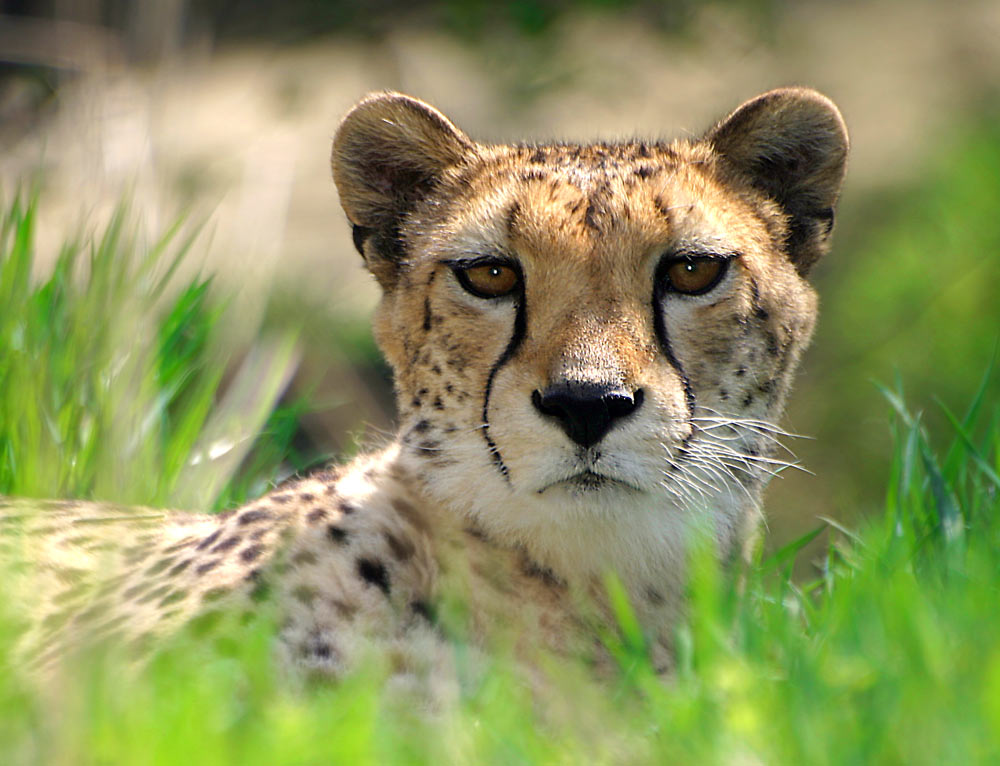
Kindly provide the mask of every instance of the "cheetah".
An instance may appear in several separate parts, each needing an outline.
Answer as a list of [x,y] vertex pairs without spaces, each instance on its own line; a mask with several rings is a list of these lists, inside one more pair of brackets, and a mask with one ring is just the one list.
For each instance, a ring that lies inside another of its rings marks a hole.
[[382,450],[283,484],[245,507],[215,515],[138,509],[75,501],[2,501],[0,524],[6,552],[27,561],[4,587],[33,616],[23,640],[30,667],[49,668],[88,636],[144,646],[217,609],[253,610],[264,588],[278,611],[275,648],[281,666],[318,677],[340,677],[373,651],[386,655],[399,674],[431,674],[448,655],[448,637],[457,622],[473,646],[488,647],[500,637],[525,657],[538,649],[610,662],[599,637],[614,629],[605,576],[614,573],[629,599],[657,670],[670,671],[674,627],[683,611],[688,551],[695,534],[709,534],[721,559],[736,557],[759,526],[761,492],[779,464],[777,422],[817,314],[817,298],[805,277],[828,248],[849,145],[845,125],[834,103],[811,89],[784,87],[744,103],[699,139],[500,145],[478,144],[427,103],[392,91],[371,94],[348,111],[332,142],[332,174],[360,256],[383,292],[374,317],[374,336],[394,371],[400,424],[394,441]]

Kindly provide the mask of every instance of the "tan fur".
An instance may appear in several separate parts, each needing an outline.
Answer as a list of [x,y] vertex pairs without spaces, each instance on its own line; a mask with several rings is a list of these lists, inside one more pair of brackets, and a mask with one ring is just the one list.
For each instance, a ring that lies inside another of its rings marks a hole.
[[[484,644],[505,639],[527,654],[537,647],[604,658],[597,637],[610,623],[603,585],[606,573],[615,572],[627,589],[660,668],[670,665],[670,636],[683,602],[687,545],[699,529],[715,536],[721,557],[732,556],[756,526],[759,496],[776,458],[774,428],[816,318],[816,297],[803,276],[826,249],[846,160],[847,136],[833,103],[809,89],[783,89],[752,99],[698,141],[596,143],[587,145],[499,146],[476,144],[427,104],[395,93],[372,94],[346,116],[333,142],[333,174],[358,247],[385,292],[375,318],[375,336],[395,371],[401,424],[396,442],[384,451],[279,488],[245,508],[217,517],[150,512],[145,520],[89,503],[25,513],[13,502],[5,520],[15,546],[43,575],[23,577],[25,593],[45,593],[29,638],[39,663],[49,662],[84,632],[121,634],[139,642],[223,604],[254,608],[253,594],[267,584],[283,616],[278,653],[295,668],[337,676],[373,648],[392,657],[400,674],[430,678],[448,661],[441,604],[466,603],[458,628]],[[584,442],[539,403],[539,394],[565,388],[627,396],[636,409],[615,419],[595,443]],[[728,268],[718,285],[700,296],[664,292],[661,266],[680,254],[725,257]],[[472,258],[500,259],[519,270],[524,288],[506,297],[485,300],[464,290],[454,270]]]

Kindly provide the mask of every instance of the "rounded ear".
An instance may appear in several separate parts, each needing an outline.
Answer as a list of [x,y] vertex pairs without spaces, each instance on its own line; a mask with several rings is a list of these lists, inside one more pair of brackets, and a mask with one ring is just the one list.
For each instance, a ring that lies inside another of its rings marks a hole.
[[438,111],[424,102],[398,93],[384,92],[370,95],[353,107],[340,124],[333,141],[331,165],[341,204],[354,227],[354,242],[375,275],[385,287],[397,265],[404,257],[398,231],[401,220],[436,183],[446,168],[458,164],[474,150],[475,144]]
[[844,120],[832,101],[816,91],[805,88],[782,88],[765,93],[745,103],[707,133],[704,139],[729,166],[754,186],[779,204],[788,217],[787,254],[802,275],[827,251],[834,218],[834,209],[845,174],[849,141]]

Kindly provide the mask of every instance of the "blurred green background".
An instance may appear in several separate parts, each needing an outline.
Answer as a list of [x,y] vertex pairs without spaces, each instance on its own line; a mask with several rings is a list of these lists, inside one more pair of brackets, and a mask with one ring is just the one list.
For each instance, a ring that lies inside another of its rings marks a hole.
[[785,420],[789,430],[810,436],[792,445],[809,473],[790,472],[772,485],[766,504],[773,545],[799,535],[824,515],[849,521],[882,506],[889,453],[888,407],[873,383],[902,380],[909,402],[924,409],[931,429],[944,425],[935,396],[954,410],[970,399],[1000,340],[1000,9],[998,2],[842,2],[751,0],[726,2],[595,0],[498,3],[474,1],[352,3],[339,0],[205,0],[0,2],[0,190],[6,198],[29,184],[40,190],[37,269],[43,274],[67,236],[103,225],[124,195],[153,237],[179,215],[205,226],[185,267],[213,275],[212,291],[228,303],[235,346],[270,327],[300,328],[301,361],[285,395],[297,469],[383,441],[392,424],[391,385],[366,328],[377,295],[354,250],[327,171],[328,143],[341,114],[369,89],[394,88],[425,98],[480,140],[584,140],[595,137],[696,135],[743,100],[774,86],[796,83],[817,86],[840,104],[852,132],[852,157],[832,254],[814,273],[822,304],[819,328]]

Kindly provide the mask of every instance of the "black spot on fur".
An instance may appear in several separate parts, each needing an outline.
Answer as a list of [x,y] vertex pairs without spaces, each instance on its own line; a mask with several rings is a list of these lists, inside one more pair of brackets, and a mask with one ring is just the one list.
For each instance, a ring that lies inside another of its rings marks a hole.
[[506,229],[509,236],[513,236],[518,226],[518,221],[521,211],[520,204],[515,200],[509,207],[506,214]]
[[76,615],[73,622],[80,624],[89,623],[106,614],[108,606],[108,603],[97,603],[91,605],[86,609]]
[[482,542],[488,542],[488,536],[479,528],[470,524],[464,528],[464,532],[471,537]]
[[747,393],[745,397],[744,397],[742,401],[742,405],[745,409],[751,406],[754,400],[754,397],[752,393]]
[[424,307],[423,328],[424,332],[428,332],[431,330],[433,317],[429,298],[425,298],[424,303]]
[[151,587],[151,583],[147,582],[141,582],[126,589],[122,594],[122,599],[132,599],[142,594]]
[[433,624],[436,622],[436,616],[435,611],[431,605],[425,600],[415,600],[410,603],[410,609],[418,616]]
[[221,559],[214,559],[199,565],[195,570],[197,574],[204,574],[214,569],[221,563]]
[[525,554],[522,554],[520,562],[522,574],[530,578],[540,580],[547,586],[551,588],[561,588],[566,584],[556,576],[551,568],[540,566]]
[[349,515],[355,512],[356,508],[347,500],[341,500],[338,506],[339,510],[345,515]]
[[306,504],[310,503],[315,499],[313,494],[309,492],[303,492],[299,494],[299,499],[302,503],[306,503]]
[[174,563],[175,559],[174,557],[168,557],[159,560],[149,567],[144,573],[147,576],[152,576],[161,572]]
[[136,545],[123,550],[123,559],[127,566],[134,566],[138,564],[148,557],[153,551],[146,545]]
[[741,367],[736,370],[735,373],[736,377],[742,377],[746,374],[747,370],[746,368],[741,366]]
[[222,534],[222,529],[218,529],[212,533],[201,541],[196,548],[198,550],[202,550],[213,544]]
[[264,547],[258,544],[254,544],[241,551],[240,558],[245,562],[249,563],[255,561],[264,552]]
[[327,510],[321,507],[316,507],[309,512],[306,517],[306,521],[311,524],[315,524],[327,519]]
[[415,552],[415,548],[412,542],[406,538],[402,539],[390,532],[384,531],[383,535],[392,553],[398,561],[405,561],[411,558]]
[[79,583],[61,592],[52,599],[52,603],[56,605],[64,604],[77,598],[85,594],[90,589],[86,583]]
[[187,590],[182,589],[178,589],[165,596],[158,604],[159,607],[165,607],[183,600],[189,595]]
[[318,559],[316,553],[308,549],[304,549],[295,553],[291,558],[291,563],[294,565],[307,565],[316,563]]
[[260,509],[251,509],[239,515],[236,522],[241,526],[246,525],[260,521],[273,519],[274,518],[272,513],[266,510]]
[[147,593],[136,600],[136,604],[143,604],[164,597],[170,589],[170,585],[164,584]]
[[650,604],[657,606],[661,605],[665,602],[663,595],[656,589],[650,586],[646,590],[646,597]]
[[666,219],[671,220],[673,217],[671,208],[660,195],[655,195],[653,201],[658,212]]
[[304,605],[308,607],[312,605],[319,593],[315,587],[302,584],[295,587],[291,592],[292,597]]
[[238,535],[234,535],[219,543],[211,549],[210,553],[220,553],[228,551],[235,547],[240,543],[242,538]]
[[530,162],[534,164],[544,164],[546,161],[546,156],[544,150],[538,147],[532,154],[529,159]]
[[178,542],[164,549],[164,553],[175,553],[194,544],[196,539],[190,538]]
[[41,627],[45,630],[54,631],[66,624],[74,612],[70,610],[61,611],[53,612],[46,616],[41,622]]
[[329,659],[332,655],[332,649],[330,645],[323,641],[317,641],[310,644],[311,652],[312,655],[320,659]]
[[590,228],[596,231],[600,231],[600,223],[598,219],[599,209],[593,198],[588,201],[588,205],[584,215],[584,223]]
[[383,563],[377,560],[368,558],[359,558],[357,561],[357,570],[360,577],[368,583],[377,587],[388,597],[391,589],[388,573]]
[[176,565],[169,571],[168,576],[171,577],[175,577],[181,573],[192,563],[193,559],[185,559]]
[[768,354],[772,356],[777,356],[779,353],[779,343],[776,335],[772,332],[768,331],[765,335],[765,339],[766,341]]
[[358,610],[358,606],[336,599],[332,599],[331,603],[334,607],[341,618],[348,619],[352,618]]
[[284,504],[289,502],[293,498],[288,494],[278,494],[276,495],[272,495],[269,499],[276,503],[280,504]]
[[346,544],[349,535],[346,530],[339,526],[332,524],[328,526],[327,531],[328,535],[332,541],[341,545]]

